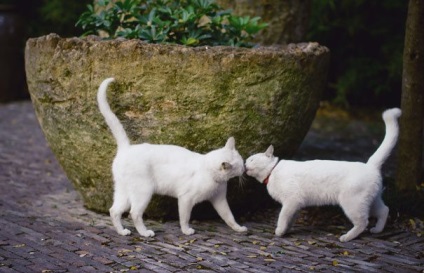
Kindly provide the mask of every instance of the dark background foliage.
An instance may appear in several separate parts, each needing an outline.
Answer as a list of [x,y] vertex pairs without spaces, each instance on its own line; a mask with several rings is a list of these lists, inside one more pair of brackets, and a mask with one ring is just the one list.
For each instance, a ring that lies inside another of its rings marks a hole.
[[[354,106],[377,107],[399,106],[400,102],[403,44],[408,1],[402,0],[313,0],[309,31],[305,40],[310,41],[317,41],[331,49],[331,63],[328,80],[328,88],[322,98],[344,107]],[[64,37],[81,35],[83,30],[74,26],[80,15],[86,9],[86,5],[93,2],[92,0],[67,1],[59,0],[0,0],[0,4],[8,3],[17,4],[23,16],[28,24],[27,37],[33,37],[55,32]]]
[[28,37],[34,37],[48,34],[53,32],[65,37],[70,36],[78,36],[82,33],[81,29],[75,27],[75,24],[81,13],[86,10],[86,5],[93,2],[92,0],[80,0],[76,1],[54,0],[0,0],[0,4],[3,2],[10,2],[11,4],[15,4],[23,16],[28,25],[27,34]]
[[307,40],[315,40],[331,49],[331,62],[328,81],[328,90],[323,98],[343,106],[400,106],[400,101],[402,70],[402,59],[404,38],[408,1],[402,0],[313,0],[311,20]]

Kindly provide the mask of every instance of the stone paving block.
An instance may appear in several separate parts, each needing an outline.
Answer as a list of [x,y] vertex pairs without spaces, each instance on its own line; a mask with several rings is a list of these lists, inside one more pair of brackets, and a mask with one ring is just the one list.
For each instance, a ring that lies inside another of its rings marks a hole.
[[194,264],[194,268],[201,270],[209,270],[213,272],[227,272],[231,270],[233,270],[226,266],[221,266],[209,260],[201,260],[203,261],[199,261],[195,266]]
[[33,240],[29,240],[28,241],[27,236],[23,236],[19,238],[19,241],[25,244],[26,246],[26,247],[25,251],[30,252],[41,252],[47,254],[54,252],[55,250],[46,246],[43,241],[35,242]]
[[73,269],[74,270],[79,270],[76,268],[71,268],[73,267],[67,268],[65,269],[55,265],[53,265],[44,261],[33,261],[34,263],[35,264],[25,265],[28,271],[37,272],[49,272],[47,271],[56,272],[68,272]]
[[1,262],[0,264],[9,265],[17,265],[26,266],[30,265],[34,263],[35,262],[29,259],[22,259],[22,257],[16,257],[14,258],[8,258]]
[[187,264],[186,262],[182,262],[179,258],[174,255],[169,254],[165,254],[161,256],[161,257],[164,262],[165,263],[173,266],[180,269],[185,267]]
[[[406,247],[410,246],[413,247],[421,245],[424,245],[424,237],[420,237],[416,236],[417,237],[411,236],[407,237],[409,238],[405,238],[405,239],[402,243],[402,245]],[[422,250],[423,250],[423,248],[419,248]]]
[[77,231],[76,231],[78,235],[80,235],[93,239],[101,244],[105,244],[109,242],[110,242],[110,240],[99,235],[91,232],[87,230],[79,230]]
[[85,272],[90,273],[99,272],[98,269],[92,266],[83,266],[79,268],[78,267],[78,272]]
[[4,249],[4,247],[0,248],[0,255],[3,259],[4,263],[8,263],[6,262],[13,259],[19,259],[20,257],[21,256],[17,255],[14,253],[8,250]]
[[265,265],[257,263],[253,263],[249,261],[244,261],[243,264],[247,265],[251,268],[258,271],[259,272],[273,272],[276,270]]
[[30,256],[30,252],[33,252],[33,249],[28,247],[24,244],[16,244],[18,245],[9,246],[5,246],[4,249],[5,251],[10,252],[11,252],[17,256],[23,258],[28,259],[32,258]]
[[249,268],[248,266],[243,264],[244,256],[243,259],[237,258],[233,260],[229,261],[229,264],[231,268],[234,268],[241,269],[241,270]]
[[13,268],[8,267],[0,265],[0,272],[5,273],[16,273],[21,271],[18,271]]
[[362,267],[372,268],[377,269],[382,268],[382,264],[377,263],[373,263],[358,259],[348,258],[344,257],[343,260],[345,262],[349,262],[353,265],[358,265]]
[[393,264],[397,264],[401,263],[405,265],[411,265],[413,266],[424,265],[424,261],[422,259],[420,260],[414,258],[410,256],[406,256],[398,254],[394,255],[381,254],[380,257],[385,260],[388,261]]
[[52,244],[52,246],[56,248],[57,247],[59,247],[65,250],[70,252],[74,252],[78,250],[80,248],[68,243],[60,243],[59,241],[59,244]]
[[71,253],[63,252],[61,253],[54,253],[50,255],[51,257],[63,262],[66,263],[72,264],[73,266],[78,267],[78,268],[86,265],[90,265],[89,259],[87,258],[77,258],[74,253]]
[[161,252],[160,249],[155,247],[154,245],[149,245],[148,243],[144,243],[143,245],[142,243],[142,251],[143,255],[147,256],[148,257],[154,257],[162,254],[162,250]]
[[230,265],[230,259],[226,256],[218,254],[211,254],[213,255],[208,255],[208,257],[204,259],[208,260],[206,261],[210,261],[214,264],[220,267],[226,267]]
[[97,256],[93,257],[93,260],[97,261],[105,265],[110,265],[114,263],[114,261],[112,261],[106,258],[102,257],[95,257]]
[[359,265],[356,265],[354,269],[360,272],[380,272],[383,271],[379,268],[369,267],[361,264],[357,264]]
[[178,269],[175,269],[169,266],[165,265],[164,265],[153,260],[146,260],[142,262],[141,268],[151,270],[155,272],[159,272],[168,273],[174,272]]
[[13,264],[10,268],[16,271],[17,272],[24,273],[28,273],[29,270],[28,270],[27,266],[21,265],[18,263],[14,263],[16,264]]
[[170,254],[176,255],[185,249],[179,246],[175,246],[171,244],[160,242],[155,242],[154,244],[159,247],[164,249],[164,251],[169,253]]
[[142,268],[144,269],[139,269],[138,272],[143,273],[151,273],[156,272],[151,270],[146,269]]
[[385,268],[384,266],[384,271],[392,273],[403,273],[418,272],[422,273],[423,272],[423,268],[422,266],[419,268],[414,269],[407,267],[400,266],[402,267],[395,266],[391,266],[391,267],[386,266]]

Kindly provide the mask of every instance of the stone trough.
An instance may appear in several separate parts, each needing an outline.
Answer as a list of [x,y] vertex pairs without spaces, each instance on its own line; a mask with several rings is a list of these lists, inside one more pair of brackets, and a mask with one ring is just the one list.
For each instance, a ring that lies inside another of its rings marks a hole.
[[[137,40],[103,40],[94,36],[83,38],[62,38],[55,34],[27,40],[25,53],[28,87],[39,122],[49,144],[67,176],[82,196],[86,207],[96,211],[107,212],[112,202],[113,182],[111,176],[111,164],[116,151],[116,144],[97,107],[96,96],[98,86],[106,77],[115,77],[116,81],[109,89],[109,100],[112,110],[117,114],[133,143],[176,144],[197,152],[204,153],[222,146],[230,135],[236,138],[236,147],[244,158],[265,148],[272,143],[278,156],[286,158],[292,156],[304,138],[315,115],[325,83],[330,50],[313,42],[274,47],[260,47],[252,49],[227,47],[204,47],[192,48],[176,45],[162,45],[150,44]],[[241,189],[236,180],[229,183],[229,204],[235,212],[242,212],[262,206],[268,198],[264,188],[257,182],[247,181]],[[176,201],[169,198],[155,197],[146,212],[149,217],[158,218],[176,215]],[[209,213],[207,208],[193,213],[201,216]]]

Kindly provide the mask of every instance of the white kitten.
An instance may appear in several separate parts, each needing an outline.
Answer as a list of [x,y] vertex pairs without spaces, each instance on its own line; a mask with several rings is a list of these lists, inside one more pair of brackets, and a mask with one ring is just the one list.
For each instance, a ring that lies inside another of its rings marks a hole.
[[189,222],[191,211],[194,205],[205,200],[209,200],[220,216],[233,230],[243,232],[248,229],[237,224],[230,209],[226,198],[227,186],[227,181],[231,178],[242,175],[244,171],[244,161],[235,148],[235,141],[233,137],[229,138],[224,147],[210,152],[204,155],[193,152],[181,147],[170,145],[154,145],[146,143],[135,145],[131,145],[124,128],[116,116],[111,110],[107,101],[106,91],[108,86],[115,79],[109,78],[102,82],[99,88],[97,97],[100,110],[117,142],[117,153],[112,166],[114,182],[114,200],[110,212],[112,221],[118,233],[122,235],[130,235],[130,230],[122,228],[121,219],[122,213],[130,209],[130,214],[140,235],[147,237],[154,236],[154,232],[145,228],[142,216],[151,199],[153,194],[167,195],[178,198],[178,205],[181,229],[184,234],[191,235],[195,231],[189,227]]
[[397,119],[401,114],[401,109],[394,108],[384,112],[383,116],[386,126],[386,134],[382,143],[375,153],[370,157],[367,163],[339,161],[317,160],[302,162],[287,160],[282,160],[278,163],[278,158],[273,156],[273,148],[272,144],[264,153],[254,154],[246,160],[246,173],[267,185],[268,192],[274,199],[283,205],[275,232],[279,237],[288,231],[295,214],[299,209],[309,206],[332,205],[340,205],[354,226],[348,233],[340,237],[340,241],[345,242],[355,238],[367,228],[369,215],[377,218],[376,226],[370,229],[371,233],[378,233],[382,231],[385,225],[389,210],[382,200],[382,181],[380,170],[382,165],[389,155],[396,143],[399,131]]

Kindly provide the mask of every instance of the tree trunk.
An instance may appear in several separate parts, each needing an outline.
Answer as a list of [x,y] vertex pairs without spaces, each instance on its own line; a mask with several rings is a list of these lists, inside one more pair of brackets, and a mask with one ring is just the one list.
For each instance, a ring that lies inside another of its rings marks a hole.
[[406,23],[405,44],[403,58],[402,100],[401,107],[403,112],[400,121],[401,130],[400,132],[398,154],[398,166],[396,184],[398,191],[408,191],[415,190],[418,183],[422,182],[423,168],[422,164],[423,150],[423,132],[424,110],[424,33],[423,29],[424,23],[424,1],[418,0],[409,0],[408,14]]

